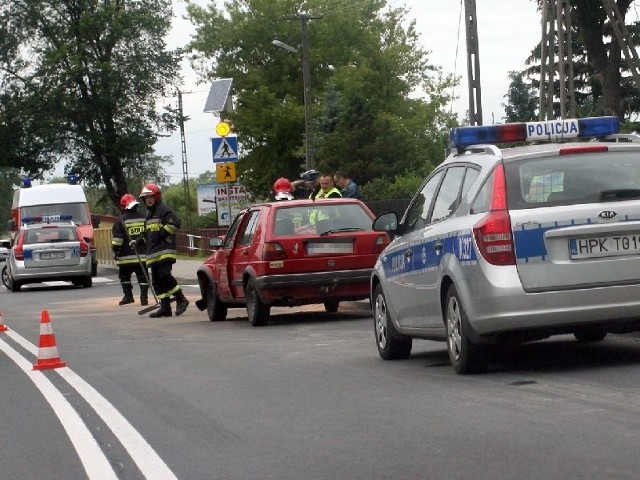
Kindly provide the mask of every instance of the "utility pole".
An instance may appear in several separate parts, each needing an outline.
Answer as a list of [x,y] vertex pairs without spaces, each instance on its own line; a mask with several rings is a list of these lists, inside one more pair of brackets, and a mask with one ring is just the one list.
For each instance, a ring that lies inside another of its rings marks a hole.
[[314,157],[314,143],[313,120],[311,86],[310,53],[310,49],[308,31],[308,21],[323,18],[320,16],[311,16],[306,13],[300,13],[294,16],[284,17],[289,20],[299,20],[301,24],[301,54],[303,85],[303,98],[305,115],[305,166],[307,170],[314,168],[315,164]]
[[188,170],[187,159],[186,144],[184,122],[185,118],[183,112],[182,92],[178,90],[179,125],[181,138],[182,156],[183,185],[186,202],[188,228],[192,229],[191,206],[191,200],[188,182]]
[[479,47],[476,14],[476,4],[475,0],[465,0],[465,17],[467,57],[467,67],[469,102],[469,119],[471,125],[482,125],[482,108],[481,95],[480,72]]

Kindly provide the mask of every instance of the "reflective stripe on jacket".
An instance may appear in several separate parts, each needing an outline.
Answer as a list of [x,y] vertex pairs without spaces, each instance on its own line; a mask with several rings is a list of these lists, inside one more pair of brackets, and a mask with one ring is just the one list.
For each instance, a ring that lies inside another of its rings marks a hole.
[[[117,250],[116,263],[118,265],[134,264],[138,263],[138,257],[135,251],[129,244],[130,240],[134,240],[141,236],[144,232],[145,216],[137,211],[137,209],[133,209],[124,211],[112,228],[112,247],[115,253]],[[146,257],[144,249],[139,248],[138,253],[142,262]]]
[[145,223],[145,235],[147,266],[162,261],[175,263],[177,256],[176,243],[175,236],[180,227],[180,221],[173,211],[165,204],[161,201],[157,201],[148,211]]

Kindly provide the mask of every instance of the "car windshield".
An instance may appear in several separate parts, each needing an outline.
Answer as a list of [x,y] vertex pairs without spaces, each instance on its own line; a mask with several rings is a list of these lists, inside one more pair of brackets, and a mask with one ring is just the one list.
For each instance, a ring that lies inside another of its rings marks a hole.
[[596,153],[567,155],[525,160],[505,164],[507,178],[509,208],[518,209],[595,202],[617,201],[635,198],[640,198],[640,154],[625,152],[608,152],[604,154]]
[[321,204],[312,206],[299,206],[277,209],[273,230],[276,235],[307,235],[311,233],[326,234],[330,232],[351,231],[372,231],[372,219],[359,204],[345,204],[325,202]]
[[91,223],[87,209],[87,205],[84,203],[66,203],[64,204],[51,204],[31,206],[26,206],[21,208],[21,217],[25,218],[29,217],[69,215],[72,217],[72,221],[77,225],[85,225]]

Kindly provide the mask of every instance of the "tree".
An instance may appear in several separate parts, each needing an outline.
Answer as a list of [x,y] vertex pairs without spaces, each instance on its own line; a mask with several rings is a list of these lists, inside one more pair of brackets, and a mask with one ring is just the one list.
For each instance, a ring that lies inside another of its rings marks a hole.
[[[354,3],[346,0],[311,0],[305,3],[309,17],[310,57],[315,140],[316,168],[329,172],[339,169],[348,170],[359,183],[364,184],[375,177],[401,175],[407,172],[426,172],[443,159],[447,129],[455,123],[455,116],[444,112],[449,98],[444,92],[454,81],[428,62],[428,54],[419,44],[413,22],[406,21],[406,8],[396,8],[385,0]],[[275,47],[271,42],[276,38],[295,47],[300,41],[300,20],[297,0],[230,0],[222,10],[211,4],[206,9],[192,4],[188,8],[188,15],[196,27],[196,34],[191,44],[194,66],[203,79],[233,78],[236,110],[230,117],[241,141],[243,154],[238,165],[241,180],[256,196],[270,198],[273,181],[280,177],[297,178],[304,167],[304,105],[301,60],[299,56]]]
[[9,0],[0,5],[0,149],[3,153],[0,164],[10,164],[37,178],[63,159],[66,163],[65,173],[80,173],[85,184],[91,186],[104,185],[107,197],[116,206],[121,195],[128,191],[127,173],[143,170],[158,136],[175,128],[178,112],[158,113],[157,104],[178,79],[180,52],[167,52],[164,39],[171,26],[171,0]]
[[533,91],[532,87],[524,82],[523,77],[523,73],[514,72],[510,72],[509,77],[512,81],[510,82],[508,93],[503,97],[507,99],[507,103],[502,105],[505,109],[506,114],[505,119],[506,122],[523,122],[532,121],[537,119],[537,112],[538,100]]
[[[581,114],[589,116],[600,115],[615,115],[624,120],[626,115],[640,112],[640,84],[636,86],[629,72],[630,65],[622,58],[621,48],[610,24],[601,0],[571,1],[572,37],[573,61],[575,76],[576,103]],[[635,2],[631,0],[615,0],[623,21],[630,8]],[[532,86],[539,89],[539,82],[534,78],[539,77],[540,69],[537,65],[527,69],[526,74],[533,79]],[[634,22],[626,27],[632,36],[634,44],[638,45],[639,35],[639,22]],[[529,60],[529,64],[540,59],[540,45],[538,44]],[[553,85],[554,91],[558,91],[557,85]],[[536,0],[540,5],[542,0]],[[558,110],[554,115],[559,116]]]

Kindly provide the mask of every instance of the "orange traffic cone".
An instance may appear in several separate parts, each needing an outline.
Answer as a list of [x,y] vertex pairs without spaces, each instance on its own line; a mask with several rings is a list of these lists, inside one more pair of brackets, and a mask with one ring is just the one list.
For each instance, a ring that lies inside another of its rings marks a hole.
[[39,341],[38,358],[37,362],[33,365],[33,370],[41,370],[52,369],[66,366],[66,364],[60,360],[56,344],[56,341],[52,329],[48,312],[49,311],[43,310],[41,314],[40,335]]
[[8,327],[7,326],[3,324],[2,315],[1,311],[0,314],[0,331],[7,331],[8,329]]

